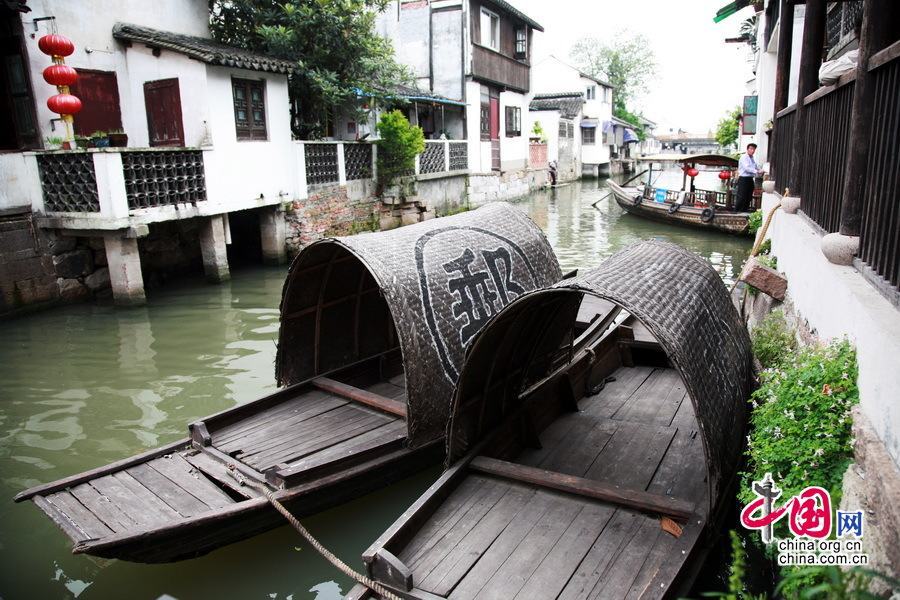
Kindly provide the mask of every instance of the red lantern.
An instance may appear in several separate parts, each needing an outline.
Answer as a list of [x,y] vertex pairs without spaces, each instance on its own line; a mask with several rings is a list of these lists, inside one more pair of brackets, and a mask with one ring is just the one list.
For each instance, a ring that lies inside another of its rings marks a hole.
[[687,175],[692,178],[696,177],[699,173],[699,172],[696,168],[692,167],[687,170]]
[[43,72],[43,76],[46,82],[52,85],[59,86],[69,86],[75,83],[78,78],[78,74],[76,70],[68,65],[60,64],[55,64],[46,68]]
[[58,94],[51,97],[47,100],[47,107],[53,112],[62,115],[73,115],[78,113],[82,107],[82,102],[76,96],[69,94]]
[[723,181],[725,181],[731,178],[731,172],[728,170],[723,170],[719,172],[719,179]]
[[58,56],[63,57],[71,55],[74,51],[75,47],[72,41],[64,36],[56,34],[49,34],[42,37],[38,40],[39,49],[44,53],[51,56]]

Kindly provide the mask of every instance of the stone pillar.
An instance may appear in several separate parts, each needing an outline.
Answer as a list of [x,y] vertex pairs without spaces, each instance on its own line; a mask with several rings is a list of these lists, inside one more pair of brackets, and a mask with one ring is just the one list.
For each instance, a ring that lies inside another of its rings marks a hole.
[[286,225],[283,212],[280,206],[262,208],[259,212],[260,229],[263,260],[265,264],[278,265],[286,263]]
[[114,301],[117,305],[130,306],[144,305],[146,301],[141,267],[141,263],[137,239],[124,237],[119,233],[110,233],[104,236],[104,243]]
[[211,282],[218,283],[230,280],[230,274],[227,256],[224,219],[222,215],[215,215],[207,219],[202,228],[200,238],[202,255],[206,279]]

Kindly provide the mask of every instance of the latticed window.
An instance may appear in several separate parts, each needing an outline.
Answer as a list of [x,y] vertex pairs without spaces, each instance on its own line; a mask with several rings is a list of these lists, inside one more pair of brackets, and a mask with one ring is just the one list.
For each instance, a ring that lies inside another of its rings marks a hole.
[[234,110],[237,140],[267,140],[266,114],[265,109],[265,81],[248,80],[232,78]]
[[584,128],[584,126],[581,130],[582,134],[582,145],[595,145],[595,128]]
[[527,30],[524,26],[516,29],[515,34],[515,58],[519,59],[523,59],[527,58]]
[[521,135],[521,111],[520,107],[508,106],[505,109],[505,128],[507,137],[517,137]]

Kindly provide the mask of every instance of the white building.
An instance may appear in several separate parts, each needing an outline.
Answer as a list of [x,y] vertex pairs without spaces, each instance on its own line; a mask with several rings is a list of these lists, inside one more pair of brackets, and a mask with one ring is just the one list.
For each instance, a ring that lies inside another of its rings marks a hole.
[[[571,181],[582,177],[582,131],[579,125],[583,119],[584,95],[580,92],[563,92],[561,93],[535,94],[532,98],[529,107],[527,127],[533,137],[542,137],[541,141],[546,140],[547,148],[547,160],[556,164],[558,181]],[[536,136],[536,131],[541,131],[543,136]]]
[[[445,121],[444,131],[450,139],[467,139],[469,168],[474,173],[520,170],[527,168],[529,146],[528,133],[523,127],[530,84],[532,33],[544,30],[539,24],[504,0],[394,0],[377,19],[376,29],[392,42],[399,61],[413,69],[418,89],[425,91],[415,115],[420,124]],[[436,96],[463,105],[462,113],[447,103],[436,101]],[[435,124],[428,133],[437,138],[442,128]]]
[[[4,104],[16,110],[0,112],[3,150],[0,159],[4,182],[0,210],[32,210],[38,227],[75,237],[103,237],[114,296],[121,303],[143,303],[144,293],[138,239],[151,233],[158,224],[184,220],[199,228],[203,261],[208,279],[219,280],[229,277],[226,244],[230,240],[229,213],[258,209],[238,216],[256,219],[261,230],[263,258],[275,262],[284,260],[284,232],[275,213],[296,187],[293,165],[287,76],[295,64],[216,43],[210,39],[208,7],[206,0],[96,1],[86,10],[84,4],[61,0],[33,0],[15,10],[3,8],[4,30],[12,33],[6,45],[13,50],[3,68],[15,87],[3,86]],[[80,74],[70,91],[82,100],[83,108],[74,118],[75,134],[88,137],[97,131],[124,131],[128,147],[43,152],[51,139],[64,136],[63,122],[47,108],[47,99],[58,91],[41,78],[51,59],[37,48],[39,38],[54,31],[71,39],[76,50],[64,60]]]
[[[610,144],[605,143],[603,132],[608,128],[612,120],[612,108],[613,88],[609,83],[586,74],[551,54],[535,64],[532,69],[531,107],[547,106],[549,98],[564,98],[576,93],[582,98],[583,104],[578,114],[570,118],[575,118],[574,150],[579,177],[583,174],[595,176],[609,172]],[[553,147],[554,127],[544,128],[550,142],[550,160],[557,160]],[[540,120],[542,116],[536,116],[532,118]],[[535,99],[541,100],[535,105]]]

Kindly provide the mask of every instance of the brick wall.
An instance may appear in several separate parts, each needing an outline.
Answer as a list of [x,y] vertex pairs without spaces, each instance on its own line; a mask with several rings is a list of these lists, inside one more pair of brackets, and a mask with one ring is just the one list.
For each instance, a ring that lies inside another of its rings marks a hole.
[[380,203],[371,193],[368,185],[359,187],[331,185],[327,186],[310,186],[308,198],[292,202],[290,208],[284,212],[287,224],[286,241],[288,253],[295,256],[302,247],[324,237],[344,235],[372,230],[378,219],[372,216],[381,211]]
[[529,146],[529,168],[546,168],[548,165],[548,150],[547,144],[541,143],[531,143]]

